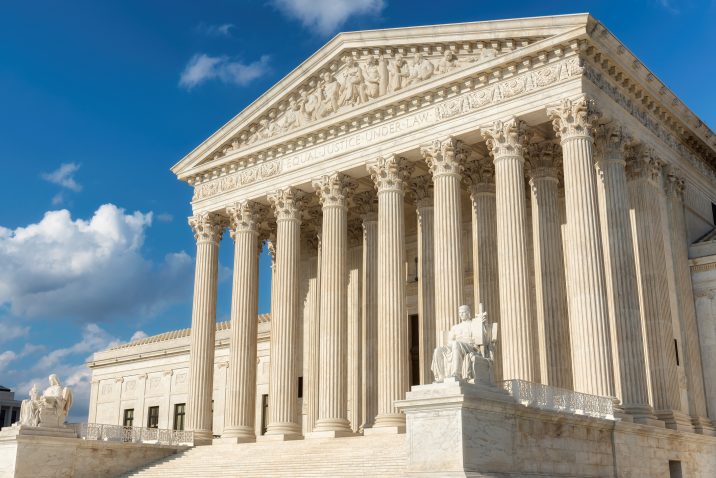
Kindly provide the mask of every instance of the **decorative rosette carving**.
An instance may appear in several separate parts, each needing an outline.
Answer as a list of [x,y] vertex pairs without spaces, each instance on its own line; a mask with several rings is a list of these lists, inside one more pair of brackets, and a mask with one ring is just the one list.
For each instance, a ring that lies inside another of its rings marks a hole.
[[258,232],[261,220],[266,211],[266,207],[253,201],[245,200],[241,200],[226,208],[227,215],[229,216],[230,232],[231,237],[235,238],[236,233],[247,232],[258,234]]
[[414,168],[412,164],[408,162],[406,158],[394,155],[381,157],[375,162],[368,165],[367,169],[373,180],[378,193],[386,191],[404,191],[404,187],[406,182],[410,177]]
[[226,224],[222,217],[215,213],[207,212],[194,215],[188,218],[188,222],[194,234],[197,243],[211,242],[217,244],[221,241]]
[[547,108],[547,114],[552,120],[554,130],[557,136],[563,141],[579,137],[592,137],[594,128],[600,115],[596,110],[594,100],[585,96],[582,96],[574,100],[567,98],[562,100],[560,104]]
[[528,141],[527,132],[527,127],[525,122],[514,117],[506,121],[496,121],[490,126],[481,129],[481,133],[486,139],[486,143],[492,157],[496,160],[503,157],[524,157],[524,149]]
[[463,164],[472,151],[464,142],[453,138],[449,137],[447,138],[434,140],[431,144],[421,148],[421,153],[429,168],[431,173],[434,177],[442,175],[462,175]]
[[295,188],[287,187],[279,190],[274,193],[267,196],[275,215],[277,221],[285,221],[289,220],[301,222],[301,212],[305,205],[305,193]]
[[347,195],[353,192],[357,186],[356,181],[343,173],[337,172],[329,175],[325,175],[313,181],[312,184],[316,191],[320,202],[323,207],[347,207]]

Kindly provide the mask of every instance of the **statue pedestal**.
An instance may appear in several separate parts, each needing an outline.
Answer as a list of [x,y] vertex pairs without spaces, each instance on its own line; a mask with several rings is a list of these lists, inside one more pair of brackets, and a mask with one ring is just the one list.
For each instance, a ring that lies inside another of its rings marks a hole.
[[71,428],[62,426],[60,427],[54,427],[40,426],[36,427],[20,425],[14,425],[0,431],[0,441],[14,440],[17,436],[40,436],[47,437],[70,438],[77,438],[77,433]]

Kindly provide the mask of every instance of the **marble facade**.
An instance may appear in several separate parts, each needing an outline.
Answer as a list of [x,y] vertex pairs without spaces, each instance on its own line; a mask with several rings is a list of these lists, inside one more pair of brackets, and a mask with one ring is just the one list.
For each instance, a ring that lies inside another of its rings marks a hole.
[[[494,365],[497,380],[523,380],[612,399],[618,418],[650,428],[714,436],[716,347],[713,255],[694,259],[695,242],[713,228],[716,197],[716,136],[595,18],[585,14],[340,34],[175,165],[171,171],[194,188],[190,225],[198,242],[192,325],[173,355],[163,356],[165,341],[150,341],[95,355],[91,421],[114,420],[123,409],[122,384],[109,384],[103,400],[104,381],[119,380],[133,368],[141,381],[136,400],[144,400],[149,363],[168,391],[179,368],[183,377],[181,397],[188,404],[186,421],[199,443],[210,443],[213,434],[235,442],[254,441],[260,433],[260,396],[269,395],[266,435],[276,440],[405,432],[405,413],[396,407],[413,385],[431,383],[430,358],[457,320],[458,306],[483,304],[500,329]],[[227,229],[233,241],[234,271],[230,327],[216,324],[218,249],[232,244],[221,236]],[[271,321],[256,321],[259,280],[257,257],[264,241],[273,255]],[[156,397],[169,402],[179,399],[165,393]],[[126,354],[125,366],[111,361]],[[302,399],[295,394],[301,377]]]

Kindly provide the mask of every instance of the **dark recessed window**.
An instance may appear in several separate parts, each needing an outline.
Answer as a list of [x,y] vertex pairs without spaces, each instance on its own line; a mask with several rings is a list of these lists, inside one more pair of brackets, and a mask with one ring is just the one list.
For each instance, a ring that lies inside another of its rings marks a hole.
[[126,409],[124,410],[123,419],[123,426],[128,427],[133,427],[134,409]]
[[303,378],[304,377],[300,376],[298,378],[298,398],[303,398]]
[[263,394],[261,400],[261,435],[265,435],[267,430],[268,410],[268,394]]
[[159,406],[148,407],[147,428],[158,428],[159,412]]
[[174,421],[173,430],[184,430],[185,420],[185,406],[184,402],[179,404],[175,404],[174,411]]
[[677,339],[674,339],[675,355],[676,361],[676,365],[678,366],[680,365],[679,354],[678,344]]

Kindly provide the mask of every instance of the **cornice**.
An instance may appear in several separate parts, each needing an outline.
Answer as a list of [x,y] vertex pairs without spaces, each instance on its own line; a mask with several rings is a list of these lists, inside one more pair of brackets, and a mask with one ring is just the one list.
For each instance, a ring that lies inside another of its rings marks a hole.
[[302,63],[223,126],[171,168],[175,174],[180,175],[183,168],[210,154],[233,136],[240,124],[251,125],[265,110],[266,105],[270,105],[285,97],[286,92],[295,90],[305,78],[306,74],[314,73],[337,60],[340,53],[351,48],[371,51],[383,47],[396,47],[406,43],[426,42],[443,43],[458,42],[464,44],[467,38],[471,41],[499,41],[512,38],[549,37],[571,28],[586,24],[589,18],[588,14],[566,15],[463,23],[340,33]]

